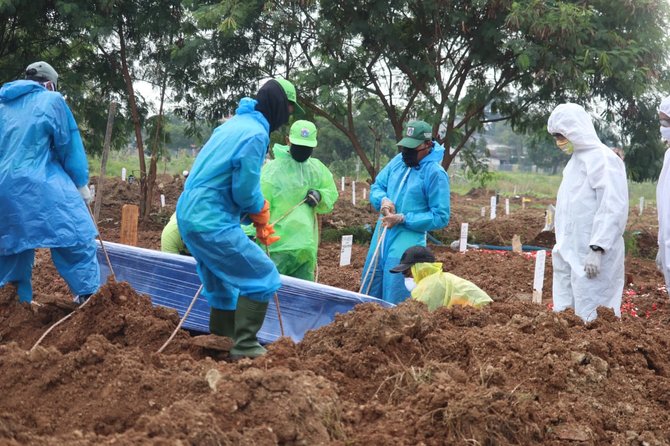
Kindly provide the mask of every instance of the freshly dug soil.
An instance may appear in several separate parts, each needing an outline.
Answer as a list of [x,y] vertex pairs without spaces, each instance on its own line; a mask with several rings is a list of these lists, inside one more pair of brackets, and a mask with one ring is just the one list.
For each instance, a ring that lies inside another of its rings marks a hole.
[[[64,306],[72,297],[51,262],[48,250],[38,250],[34,272],[35,304],[20,304],[12,285],[0,290],[0,444],[17,445],[177,444],[210,445],[441,445],[445,444],[670,445],[670,305],[653,260],[631,257],[626,260],[626,287],[621,321],[602,308],[596,321],[585,326],[572,312],[551,313],[551,256],[545,265],[544,305],[530,304],[535,257],[531,254],[469,250],[460,254],[445,247],[432,247],[446,270],[475,282],[496,300],[481,310],[460,307],[429,312],[421,303],[407,302],[388,310],[369,303],[338,317],[332,324],[311,332],[298,345],[285,338],[271,345],[267,357],[230,363],[225,356],[197,346],[188,332],[181,331],[163,353],[156,353],[179,323],[176,312],[155,307],[125,283],[109,283],[31,350],[40,335],[68,313]],[[354,245],[351,266],[339,267],[340,243],[323,243],[319,252],[319,282],[357,291],[368,245]],[[543,220],[543,209],[516,209],[496,225],[483,218],[472,235],[490,244],[504,242],[517,233],[525,244]],[[110,206],[104,205],[101,231],[106,240],[117,241],[121,205],[134,199],[139,186],[112,183]],[[352,219],[376,218],[372,211],[339,203],[331,219],[333,227]],[[455,197],[453,215],[470,219],[489,197],[485,192],[479,198]],[[140,226],[140,245],[158,249],[161,226],[154,219]],[[646,214],[634,223],[653,234],[653,218]],[[175,203],[180,185],[165,186],[169,203]]]

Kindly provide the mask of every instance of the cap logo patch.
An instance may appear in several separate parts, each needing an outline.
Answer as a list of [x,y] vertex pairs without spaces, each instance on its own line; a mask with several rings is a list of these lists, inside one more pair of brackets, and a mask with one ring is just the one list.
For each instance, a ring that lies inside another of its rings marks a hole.
[[406,134],[408,136],[412,136],[414,133],[414,127],[407,127]]
[[302,128],[301,131],[301,136],[305,138],[309,136],[309,130],[306,128]]

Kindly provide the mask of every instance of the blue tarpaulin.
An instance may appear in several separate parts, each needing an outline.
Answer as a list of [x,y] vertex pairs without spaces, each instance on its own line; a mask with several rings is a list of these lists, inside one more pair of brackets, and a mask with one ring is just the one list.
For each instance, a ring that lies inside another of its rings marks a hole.
[[[175,309],[182,317],[201,284],[196,271],[196,263],[194,258],[109,242],[105,242],[105,247],[109,256],[117,281],[127,281],[136,291],[150,296],[154,305]],[[278,292],[285,334],[298,343],[308,330],[315,329],[332,322],[336,314],[349,312],[357,304],[371,302],[387,307],[394,305],[359,293],[281,275],[282,286]],[[209,320],[209,307],[205,297],[199,296],[189,316],[184,322],[183,327],[190,330],[207,333]],[[264,343],[271,343],[280,337],[280,329],[274,300],[270,300],[267,316],[258,336],[259,340]],[[98,257],[101,269],[101,283],[105,283],[110,270],[99,244]]]

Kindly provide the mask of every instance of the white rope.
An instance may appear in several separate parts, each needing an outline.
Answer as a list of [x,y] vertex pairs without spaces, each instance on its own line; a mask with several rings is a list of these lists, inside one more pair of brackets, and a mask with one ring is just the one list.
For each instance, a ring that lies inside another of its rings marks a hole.
[[32,347],[29,352],[32,352],[52,330],[75,314],[76,311],[84,307],[91,299],[90,296],[87,300],[72,312],[62,318],[54,324],[46,331],[43,334],[36,342]]
[[167,341],[160,347],[157,353],[161,353],[165,349],[175,336],[180,329],[186,319],[190,313],[195,303],[203,288],[203,285],[201,284],[186,311],[171,335]]
[[[387,227],[384,227],[381,233],[378,238],[377,244],[373,253],[373,255],[368,266],[368,268],[363,277],[359,291],[359,293],[363,293],[363,288],[367,282],[367,286],[366,295],[369,291],[375,274],[378,261],[380,247],[381,247],[385,237],[387,231]],[[371,267],[373,271],[372,277],[368,283],[367,281],[368,277],[370,273]]]

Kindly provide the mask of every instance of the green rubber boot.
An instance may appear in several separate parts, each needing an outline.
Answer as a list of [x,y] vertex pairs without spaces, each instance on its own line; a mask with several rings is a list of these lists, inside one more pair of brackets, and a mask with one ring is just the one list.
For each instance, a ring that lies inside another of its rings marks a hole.
[[231,359],[236,360],[246,357],[253,358],[264,355],[267,349],[260,345],[257,339],[257,334],[261,327],[264,321],[268,306],[267,302],[263,303],[255,301],[243,296],[238,297],[237,309],[235,312],[235,333],[234,338],[235,344],[230,353]]
[[211,334],[233,338],[235,333],[235,310],[221,310],[212,307],[210,310],[209,329]]

